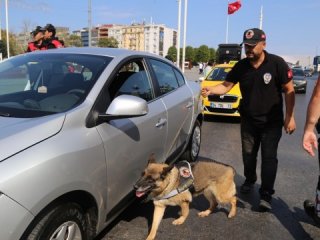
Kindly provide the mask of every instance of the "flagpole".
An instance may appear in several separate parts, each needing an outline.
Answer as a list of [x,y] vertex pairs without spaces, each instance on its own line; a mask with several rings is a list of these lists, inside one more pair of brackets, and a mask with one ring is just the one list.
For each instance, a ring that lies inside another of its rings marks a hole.
[[[229,24],[229,14],[227,11],[227,18],[226,33],[226,43],[228,43],[228,38]],[[229,0],[227,2],[228,5],[226,6],[229,6]]]
[[226,34],[226,43],[228,43],[228,38],[229,24],[229,14],[227,14],[227,21]]
[[258,28],[262,29],[263,15],[263,7],[261,4],[260,17],[260,27]]

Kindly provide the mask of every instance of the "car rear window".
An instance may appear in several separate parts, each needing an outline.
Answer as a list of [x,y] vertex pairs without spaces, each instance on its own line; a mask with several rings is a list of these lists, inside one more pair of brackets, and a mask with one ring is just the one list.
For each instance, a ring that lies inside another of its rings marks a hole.
[[231,69],[232,68],[214,68],[209,74],[206,80],[213,81],[221,81],[225,80],[228,73]]

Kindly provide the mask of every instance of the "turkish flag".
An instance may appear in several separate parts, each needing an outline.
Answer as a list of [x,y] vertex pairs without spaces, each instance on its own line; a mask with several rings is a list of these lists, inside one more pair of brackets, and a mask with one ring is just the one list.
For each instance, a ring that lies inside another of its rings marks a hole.
[[236,2],[230,3],[228,5],[228,14],[232,14],[238,10],[240,9],[241,5],[241,0],[237,0]]

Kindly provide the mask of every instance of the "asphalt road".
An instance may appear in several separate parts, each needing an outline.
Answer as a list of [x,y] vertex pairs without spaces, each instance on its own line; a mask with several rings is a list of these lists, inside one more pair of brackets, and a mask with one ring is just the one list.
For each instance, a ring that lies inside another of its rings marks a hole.
[[[179,209],[175,207],[168,207],[160,225],[156,239],[161,240],[210,240],[235,239],[239,240],[258,239],[262,240],[277,239],[286,240],[297,239],[301,240],[312,239],[320,239],[320,229],[313,225],[313,221],[304,213],[303,202],[307,197],[313,200],[318,176],[318,160],[309,156],[303,151],[301,144],[306,108],[315,82],[316,76],[309,78],[307,94],[297,94],[295,112],[297,130],[291,135],[283,134],[278,151],[279,165],[275,188],[276,192],[273,198],[273,209],[269,212],[261,212],[258,210],[260,178],[256,184],[254,192],[248,195],[242,195],[238,193],[237,215],[232,219],[227,219],[228,206],[219,206],[214,213],[206,218],[198,218],[197,213],[209,206],[203,197],[195,198],[192,203],[189,217],[183,225],[177,226],[172,225],[172,221],[178,216]],[[236,178],[237,190],[244,180],[241,152],[239,121],[233,119],[213,117],[215,118],[206,118],[202,128],[202,142],[200,155],[214,159],[233,166],[237,172]],[[152,222],[153,206],[151,202],[147,203],[135,202],[107,229],[99,236],[97,240],[138,240],[145,239]],[[185,71],[187,78],[195,80],[199,78],[198,72],[194,69]],[[259,179],[260,167],[260,159],[257,172]]]

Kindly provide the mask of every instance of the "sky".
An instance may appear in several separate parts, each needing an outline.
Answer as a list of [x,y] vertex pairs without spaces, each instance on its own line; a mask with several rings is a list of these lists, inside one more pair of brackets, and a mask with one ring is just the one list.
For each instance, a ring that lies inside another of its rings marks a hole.
[[[265,32],[267,37],[267,51],[282,56],[307,56],[310,60],[315,55],[320,55],[320,33],[318,23],[320,8],[320,0],[241,0],[242,5],[240,9],[233,14],[227,15],[228,0],[187,0],[187,17],[186,46],[198,47],[204,44],[216,49],[219,43],[226,43],[226,35],[228,35],[228,43],[241,43],[244,30],[260,26],[261,6],[263,7],[262,22],[262,28]],[[56,0],[52,1],[36,0],[8,0],[8,23],[10,31],[17,33],[22,31],[27,26],[34,27],[38,25],[44,26],[48,22],[56,26],[69,27],[71,31],[80,29],[88,26],[88,0]],[[170,28],[178,29],[178,0],[91,0],[92,18],[92,25],[103,24],[126,24],[147,22],[146,23],[164,24]],[[5,0],[0,0],[0,12],[1,28],[6,29],[5,12]],[[184,27],[184,6],[185,0],[182,0],[181,31]],[[183,43],[183,32],[181,32],[181,47]],[[237,0],[229,0],[230,3]]]

